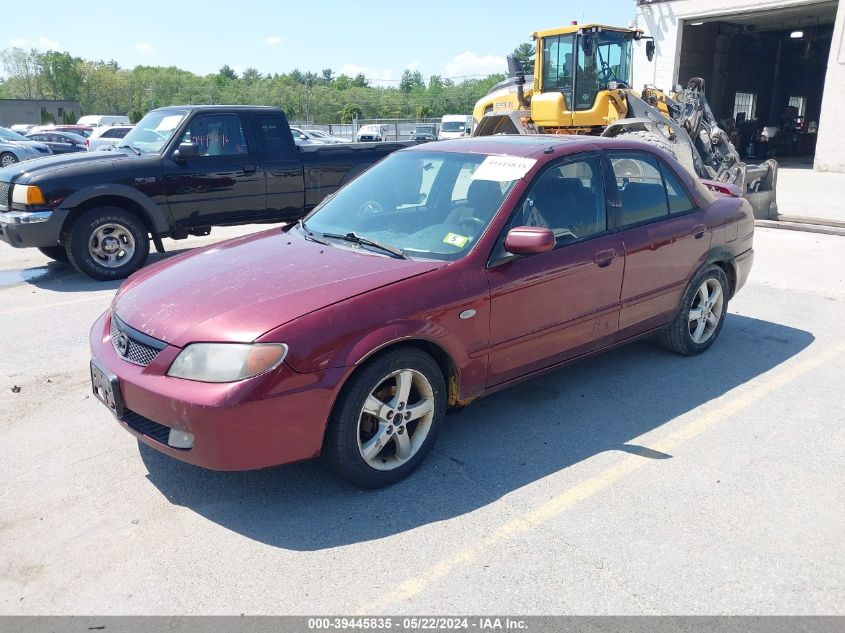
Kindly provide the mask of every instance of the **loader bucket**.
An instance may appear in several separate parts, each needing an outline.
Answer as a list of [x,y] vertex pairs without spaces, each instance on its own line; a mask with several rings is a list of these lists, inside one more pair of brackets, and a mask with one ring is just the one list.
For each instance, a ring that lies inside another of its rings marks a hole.
[[757,165],[746,165],[744,193],[743,197],[749,202],[752,207],[755,219],[770,220],[778,220],[778,214],[776,195],[776,191],[778,164],[775,160],[768,160]]

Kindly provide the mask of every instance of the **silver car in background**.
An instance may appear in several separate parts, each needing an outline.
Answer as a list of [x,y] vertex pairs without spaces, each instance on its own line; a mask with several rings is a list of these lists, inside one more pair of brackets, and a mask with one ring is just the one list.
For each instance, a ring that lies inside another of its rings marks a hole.
[[41,157],[52,154],[52,150],[46,144],[28,139],[21,135],[6,128],[0,128],[0,167],[6,167],[15,163]]

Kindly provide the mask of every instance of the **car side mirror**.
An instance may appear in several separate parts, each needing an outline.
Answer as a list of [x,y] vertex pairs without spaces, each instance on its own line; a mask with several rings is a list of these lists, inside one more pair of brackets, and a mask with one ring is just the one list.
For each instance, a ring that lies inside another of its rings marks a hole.
[[653,40],[648,40],[646,43],[646,55],[649,62],[653,61],[655,53],[655,44]]
[[173,158],[178,161],[182,161],[191,158],[199,156],[199,149],[197,145],[192,143],[181,143],[178,148],[173,154]]
[[300,140],[308,140],[308,137],[304,134],[300,134],[299,136]]
[[504,247],[507,252],[516,255],[531,255],[546,252],[554,249],[555,243],[555,237],[553,231],[546,227],[532,227],[522,226],[511,229],[507,234],[505,240]]

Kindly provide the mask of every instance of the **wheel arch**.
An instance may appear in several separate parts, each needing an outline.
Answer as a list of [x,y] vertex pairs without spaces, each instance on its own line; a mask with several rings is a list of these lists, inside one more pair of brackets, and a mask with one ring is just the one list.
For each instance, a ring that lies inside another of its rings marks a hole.
[[63,223],[60,234],[62,239],[66,236],[76,219],[88,210],[98,206],[116,206],[136,214],[155,239],[170,232],[170,228],[167,216],[152,200],[131,187],[116,185],[107,185],[77,192],[68,197],[60,207],[70,210]]
[[704,266],[713,265],[719,266],[725,274],[728,280],[730,286],[728,295],[728,299],[732,298],[736,290],[737,276],[735,257],[731,251],[725,247],[715,247],[709,251],[705,260],[702,266],[699,270]]
[[447,384],[448,394],[447,405],[456,407],[466,405],[469,401],[460,399],[461,376],[460,369],[453,357],[443,345],[430,339],[416,335],[410,335],[385,341],[373,347],[369,351],[357,353],[358,358],[353,363],[354,368],[344,379],[341,389],[345,386],[346,382],[365,364],[380,355],[401,347],[410,347],[418,349],[426,353],[434,359],[440,369]]

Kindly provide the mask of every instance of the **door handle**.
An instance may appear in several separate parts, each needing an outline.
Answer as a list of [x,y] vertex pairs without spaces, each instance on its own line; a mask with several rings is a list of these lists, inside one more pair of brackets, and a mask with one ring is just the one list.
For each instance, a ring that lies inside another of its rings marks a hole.
[[257,170],[257,166],[253,164],[247,164],[243,165],[243,170],[244,174],[254,174]]
[[696,224],[691,229],[691,233],[696,239],[700,239],[705,234],[707,229],[706,225],[700,224]]
[[593,258],[595,263],[600,267],[607,267],[612,261],[616,255],[616,250],[612,248],[610,249],[603,250],[595,253]]

